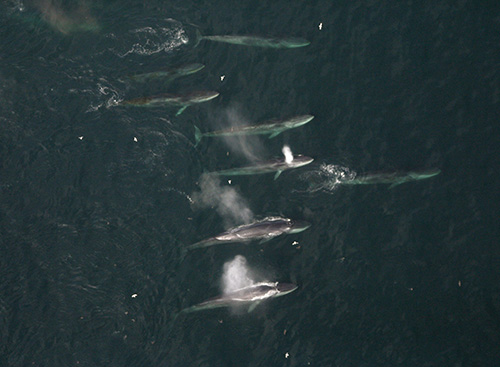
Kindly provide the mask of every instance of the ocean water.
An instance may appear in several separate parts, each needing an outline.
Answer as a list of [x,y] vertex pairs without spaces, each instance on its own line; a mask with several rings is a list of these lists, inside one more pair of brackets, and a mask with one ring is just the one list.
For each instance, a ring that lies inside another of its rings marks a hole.
[[[497,366],[500,360],[500,173],[499,113],[500,109],[500,6],[496,2],[404,1],[197,1],[5,0],[0,3],[0,347],[0,366]],[[255,280],[292,282],[300,286],[294,293],[261,303],[252,313],[224,308],[177,316],[181,310],[220,294],[225,263],[243,255]],[[276,215],[309,221],[312,227],[301,233],[284,235],[267,242],[216,246],[183,254],[183,247],[245,222]],[[250,124],[300,114],[314,114],[312,122],[269,139],[265,136],[236,139],[206,138],[194,147],[194,126],[205,132],[237,124]],[[276,181],[272,174],[223,178],[204,186],[203,173],[281,156],[285,143],[295,153],[315,158],[311,165],[283,172]],[[211,89],[220,93],[217,99],[191,106],[176,117],[177,107],[120,107],[120,101],[163,93],[181,93]],[[289,49],[258,48],[203,40],[197,42],[197,30],[205,35],[252,35],[277,38],[298,37],[311,41],[308,47]],[[338,181],[376,172],[404,172],[426,168],[440,168],[440,175],[390,188],[388,184],[342,185]],[[172,81],[156,79],[141,84],[129,76],[191,63],[206,65],[201,71]]]

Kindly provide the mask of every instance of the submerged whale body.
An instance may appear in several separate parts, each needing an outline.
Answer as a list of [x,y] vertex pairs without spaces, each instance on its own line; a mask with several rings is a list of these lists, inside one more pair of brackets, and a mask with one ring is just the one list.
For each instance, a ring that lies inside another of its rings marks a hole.
[[441,170],[436,168],[429,169],[415,170],[403,172],[385,172],[369,173],[357,176],[350,180],[340,181],[341,184],[348,185],[377,184],[390,184],[390,188],[394,187],[403,183],[431,178],[441,173]]
[[148,82],[155,79],[160,79],[168,81],[172,81],[177,78],[195,73],[201,70],[205,67],[203,64],[197,63],[192,63],[165,70],[162,70],[146,73],[137,74],[129,76],[128,78],[136,82]]
[[180,115],[186,108],[194,104],[205,102],[213,99],[220,95],[215,91],[196,91],[185,94],[160,94],[155,96],[141,97],[121,102],[118,105],[140,107],[160,107],[165,105],[170,106],[174,106],[181,107],[175,115]]
[[265,162],[258,163],[254,165],[212,172],[210,174],[221,176],[227,176],[250,175],[270,173],[275,172],[275,179],[277,179],[282,172],[286,170],[301,167],[311,163],[314,159],[313,158],[301,155],[295,155],[291,161],[288,161],[286,157]]
[[282,296],[290,293],[296,290],[298,286],[292,283],[270,282],[261,282],[250,286],[242,288],[224,295],[213,298],[182,310],[181,313],[189,313],[203,310],[240,305],[249,305],[249,313],[261,302],[267,299]]
[[191,245],[186,248],[187,251],[199,248],[207,247],[227,243],[240,243],[249,242],[255,240],[267,241],[282,234],[293,233],[298,233],[303,231],[310,227],[310,223],[303,221],[279,217],[267,217],[262,220],[252,223],[239,226],[231,229],[216,236],[204,240]]
[[272,38],[253,36],[229,35],[218,35],[204,36],[197,30],[196,46],[202,40],[208,40],[218,42],[255,47],[282,49],[296,48],[308,46],[310,42],[302,38]]
[[270,120],[257,125],[245,126],[234,126],[224,130],[208,132],[202,133],[195,125],[195,134],[196,146],[203,137],[212,137],[235,136],[260,135],[265,135],[269,134],[269,138],[273,138],[287,130],[299,127],[306,124],[315,117],[311,115],[301,115],[295,116],[286,119],[278,120]]

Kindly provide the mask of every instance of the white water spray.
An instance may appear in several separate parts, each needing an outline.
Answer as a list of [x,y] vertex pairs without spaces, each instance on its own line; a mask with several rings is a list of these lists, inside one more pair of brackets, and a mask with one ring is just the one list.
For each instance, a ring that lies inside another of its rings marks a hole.
[[251,273],[247,266],[246,258],[238,254],[233,260],[225,263],[223,268],[224,272],[222,278],[222,290],[224,294],[227,294],[235,291],[239,289],[253,285],[255,282]]
[[54,29],[66,35],[71,33],[80,32],[98,32],[100,27],[95,18],[90,14],[89,7],[86,2],[82,0],[78,2],[77,6],[71,10],[66,10],[62,8],[60,2],[53,0],[38,0],[33,2],[33,5],[40,11],[42,19],[50,25]]
[[199,184],[201,189],[201,192],[196,192],[191,195],[194,205],[198,205],[201,207],[216,207],[216,210],[223,219],[227,228],[237,224],[248,223],[253,219],[253,214],[246,201],[238,192],[234,187],[222,186],[218,178],[205,174],[201,176]]
[[[262,156],[265,149],[260,140],[254,136],[247,136],[244,135],[240,136],[224,136],[222,137],[224,141],[233,152],[240,155],[253,162],[258,161],[260,156]],[[227,129],[230,127],[238,128],[249,125],[249,122],[240,111],[240,107],[234,106],[226,109],[221,119],[227,121],[226,125],[222,126],[213,126],[217,129]]]
[[284,145],[282,149],[282,153],[283,153],[285,157],[285,161],[287,164],[291,164],[293,160],[293,154],[289,146],[288,145]]

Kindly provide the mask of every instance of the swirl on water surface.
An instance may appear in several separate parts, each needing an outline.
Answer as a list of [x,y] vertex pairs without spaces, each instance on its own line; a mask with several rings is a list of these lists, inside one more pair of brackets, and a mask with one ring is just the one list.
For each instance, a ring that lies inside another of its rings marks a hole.
[[[320,165],[319,169],[305,172],[300,175],[300,180],[307,184],[304,192],[319,192],[317,191],[331,192],[335,191],[339,185],[346,181],[353,180],[356,176],[356,172],[347,167],[341,166],[342,165],[326,164],[324,163]],[[301,189],[296,191],[302,191]]]
[[98,98],[98,103],[91,103],[85,112],[93,112],[98,110],[102,107],[109,108],[118,105],[123,99],[119,90],[115,86],[105,79],[101,78],[97,84],[96,90],[90,89],[83,90],[82,92],[86,92]]
[[133,37],[117,37],[112,34],[108,37],[119,39],[123,39],[128,40],[122,46],[123,50],[111,50],[117,55],[122,58],[128,56],[126,55],[134,54],[146,56],[162,52],[168,52],[173,50],[184,44],[188,43],[189,39],[185,31],[182,27],[181,23],[171,19],[166,19],[166,26],[147,26],[131,30],[129,33]]
[[9,14],[18,11],[16,12],[21,12],[25,11],[25,6],[22,0],[10,0],[12,1],[7,1],[6,6],[7,4],[7,15],[11,15]]

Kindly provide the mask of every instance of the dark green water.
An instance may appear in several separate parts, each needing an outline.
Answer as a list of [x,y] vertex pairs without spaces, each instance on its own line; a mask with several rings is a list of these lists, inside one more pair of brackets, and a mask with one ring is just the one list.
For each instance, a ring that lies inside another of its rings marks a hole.
[[[291,1],[87,1],[75,2],[4,0],[0,7],[0,366],[498,366],[500,359],[500,267],[499,228],[500,6],[495,2]],[[265,137],[242,142],[262,159],[280,156],[283,144],[289,144],[294,153],[316,158],[310,166],[284,173],[274,182],[272,175],[236,177],[220,186],[236,191],[256,217],[282,215],[312,222],[307,232],[277,238],[264,244],[231,245],[192,252],[182,259],[180,248],[224,230],[235,219],[214,208],[191,204],[202,172],[248,164],[240,145],[227,145],[223,139],[205,139],[194,149],[194,124],[206,132],[235,119],[251,122],[306,113],[316,115],[311,123],[270,140]],[[300,286],[294,293],[262,304],[249,314],[222,309],[185,315],[173,321],[177,311],[219,294],[223,264],[241,253],[251,268],[269,280],[292,281]],[[438,167],[441,175],[388,189],[388,185],[335,186],[321,167],[341,169],[356,173]],[[220,91],[220,97],[176,115],[176,108],[137,109],[112,106],[116,101],[165,92],[200,90]],[[306,38],[312,43],[306,48],[275,50],[203,41],[195,48],[195,24],[203,34],[234,34]],[[167,84],[161,81],[141,84],[128,81],[126,76],[194,62],[205,64],[205,69]],[[324,189],[310,192],[308,179],[319,176]]]

